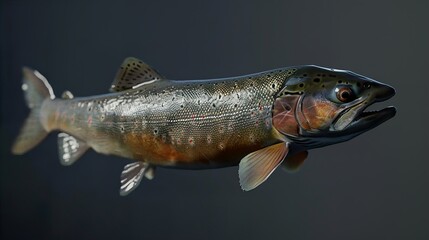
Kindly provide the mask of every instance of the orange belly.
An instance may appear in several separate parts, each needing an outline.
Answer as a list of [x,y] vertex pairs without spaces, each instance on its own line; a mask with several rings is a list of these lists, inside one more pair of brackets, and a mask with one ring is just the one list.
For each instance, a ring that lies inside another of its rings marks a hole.
[[124,137],[124,144],[129,151],[133,153],[133,158],[142,161],[146,161],[152,164],[166,167],[187,168],[212,168],[232,166],[238,164],[241,158],[252,152],[264,147],[263,143],[247,143],[241,139],[231,139],[225,143],[199,143],[197,142],[193,145],[188,143],[178,144],[174,142],[151,135],[143,134],[128,133]]

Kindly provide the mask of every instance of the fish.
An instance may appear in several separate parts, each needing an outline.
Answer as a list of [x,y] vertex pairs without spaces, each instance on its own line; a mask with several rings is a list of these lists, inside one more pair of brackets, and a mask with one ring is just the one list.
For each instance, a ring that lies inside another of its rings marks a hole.
[[87,150],[92,149],[100,154],[111,155],[133,160],[124,167],[121,176],[120,195],[124,196],[135,190],[143,178],[153,179],[158,167],[182,169],[207,169],[238,166],[239,184],[244,191],[252,190],[267,180],[274,170],[280,166],[290,172],[296,172],[307,158],[309,150],[347,141],[379,125],[395,116],[396,108],[391,106],[375,111],[365,111],[371,104],[388,100],[395,95],[395,88],[351,71],[308,65],[288,67],[237,77],[197,80],[172,80],[163,76],[155,69],[137,58],[129,57],[123,61],[110,88],[110,93],[85,97],[74,97],[70,91],[65,91],[60,98],[56,97],[46,78],[36,70],[24,66],[22,88],[30,113],[12,147],[12,154],[21,155],[34,148],[52,131],[58,131],[58,146],[59,158],[62,165],[69,166],[78,160]]

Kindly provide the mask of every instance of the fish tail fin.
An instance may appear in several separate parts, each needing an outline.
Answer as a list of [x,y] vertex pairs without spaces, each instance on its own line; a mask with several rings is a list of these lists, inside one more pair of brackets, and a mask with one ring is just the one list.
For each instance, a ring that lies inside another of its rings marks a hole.
[[12,148],[12,153],[15,154],[20,155],[25,153],[41,142],[47,135],[48,131],[44,129],[40,119],[40,113],[43,102],[47,99],[54,99],[55,97],[52,88],[44,76],[37,71],[24,67],[23,70],[23,81],[22,88],[24,92],[24,96],[26,101],[26,104],[31,111],[24,124]]

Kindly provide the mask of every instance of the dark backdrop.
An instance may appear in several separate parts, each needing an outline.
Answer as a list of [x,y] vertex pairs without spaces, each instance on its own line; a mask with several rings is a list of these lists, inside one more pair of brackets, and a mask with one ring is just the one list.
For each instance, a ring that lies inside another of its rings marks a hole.
[[[307,239],[429,239],[429,215],[428,106],[428,1],[238,1],[116,1],[67,1],[2,0],[1,5],[1,210],[1,239]],[[52,134],[39,146],[24,156],[12,156],[9,149],[27,113],[21,90],[21,66],[36,68],[48,78],[57,95],[67,89],[80,96],[106,93],[120,63],[126,56],[134,56],[142,59],[171,79],[196,79],[232,76],[292,65],[311,64],[351,70],[392,85],[397,89],[397,95],[387,103],[398,107],[398,114],[394,119],[349,142],[311,151],[309,159],[299,173],[291,174],[278,170],[261,186],[252,192],[241,192],[238,182],[237,168],[199,171],[160,169],[153,181],[144,181],[138,189],[127,197],[119,197],[119,177],[123,167],[129,161],[117,157],[100,155],[90,151],[72,167],[61,167],[57,157],[56,135]]]

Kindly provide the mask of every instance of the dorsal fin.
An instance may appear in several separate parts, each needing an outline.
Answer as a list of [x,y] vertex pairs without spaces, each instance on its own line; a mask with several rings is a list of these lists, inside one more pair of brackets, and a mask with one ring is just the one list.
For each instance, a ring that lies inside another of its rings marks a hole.
[[159,80],[163,79],[165,78],[161,75],[153,68],[137,58],[129,57],[124,60],[124,61],[120,67],[113,82],[111,86],[110,91],[117,92],[126,90],[136,88],[142,85],[147,84]]

